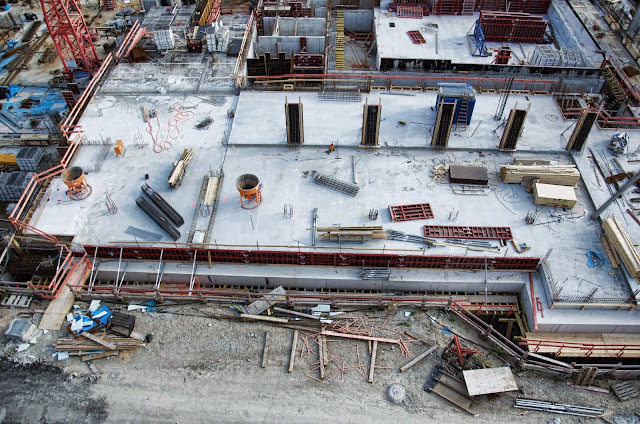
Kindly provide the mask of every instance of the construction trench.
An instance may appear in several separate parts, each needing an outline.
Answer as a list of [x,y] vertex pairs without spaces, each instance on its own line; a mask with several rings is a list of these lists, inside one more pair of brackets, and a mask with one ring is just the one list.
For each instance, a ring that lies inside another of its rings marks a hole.
[[[353,370],[371,384],[390,383],[410,368],[419,369],[423,389],[471,416],[486,406],[485,397],[517,395],[512,408],[608,419],[604,408],[560,403],[517,386],[523,375],[545,376],[596,393],[614,393],[621,403],[634,398],[634,380],[640,377],[640,318],[638,314],[640,261],[635,242],[640,236],[637,163],[640,93],[633,69],[639,68],[633,23],[610,5],[596,10],[560,0],[512,3],[507,12],[494,2],[449,0],[355,5],[321,1],[237,3],[211,0],[194,4],[158,6],[143,1],[133,7],[111,51],[79,46],[72,60],[59,50],[64,70],[41,121],[30,123],[39,108],[22,115],[2,109],[2,201],[7,203],[7,230],[3,232],[0,283],[4,307],[23,307],[44,338],[54,339],[56,360],[75,366],[100,360],[111,368],[117,355],[125,362],[157,350],[149,317],[184,313],[184,319],[215,319],[218,332],[241,326],[265,329],[261,368],[267,368],[269,350],[286,351],[289,372],[318,356],[304,371],[302,382],[327,384]],[[25,48],[7,51],[26,63],[47,39],[35,25],[23,29]],[[52,16],[58,0],[41,0],[48,29],[64,27],[64,18]],[[402,367],[380,365],[388,346],[408,362]],[[76,8],[71,15],[85,30],[71,35],[88,43],[89,26]],[[356,342],[356,362],[329,346]],[[25,361],[17,345],[27,332],[11,336],[12,360]],[[404,387],[388,386],[387,397],[392,404]],[[102,8],[115,16],[117,8],[108,0]],[[425,345],[422,353],[409,353],[410,345]],[[18,76],[16,61],[5,83]],[[51,113],[64,103],[68,109],[59,116]],[[597,13],[599,29],[586,25]],[[423,326],[409,328],[417,313]],[[612,25],[614,14],[625,27]]]

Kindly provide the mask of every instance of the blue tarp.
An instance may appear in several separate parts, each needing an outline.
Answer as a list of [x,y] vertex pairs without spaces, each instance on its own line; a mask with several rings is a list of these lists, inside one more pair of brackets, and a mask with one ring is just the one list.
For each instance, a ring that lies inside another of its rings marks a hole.
[[587,264],[589,268],[599,268],[610,263],[608,260],[604,259],[604,258],[601,252],[594,251],[590,250],[591,251],[588,251],[586,255],[588,258],[588,264]]

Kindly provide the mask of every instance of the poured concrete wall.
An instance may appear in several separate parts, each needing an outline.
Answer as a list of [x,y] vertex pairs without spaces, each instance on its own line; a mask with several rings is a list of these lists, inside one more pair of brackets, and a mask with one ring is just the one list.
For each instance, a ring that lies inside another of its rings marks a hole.
[[316,18],[301,18],[279,17],[263,17],[263,24],[265,37],[270,35],[277,36],[324,36],[325,33],[326,19],[322,17]]
[[564,47],[578,50],[582,57],[585,67],[597,67],[603,59],[602,54],[596,53],[598,49],[587,31],[568,5],[564,1],[553,0],[549,9],[547,16],[553,29],[554,35],[560,47]]
[[282,17],[278,19],[277,32],[272,35],[283,36],[317,36],[324,37],[325,32],[326,20],[325,18],[290,18]]
[[[460,292],[485,292],[484,274],[459,272],[460,276],[455,279],[422,280],[423,271],[392,269],[390,280],[361,280],[360,270],[356,268],[342,269],[329,273],[323,268],[307,269],[281,267],[276,273],[267,266],[241,266],[215,265],[211,268],[200,263],[195,272],[201,283],[221,285],[248,286],[272,288],[281,285],[285,287],[313,290],[331,289],[352,290],[369,290],[390,292],[399,291]],[[126,271],[126,280],[155,283],[158,264],[150,263],[146,266],[130,263]],[[191,277],[192,264],[166,263],[162,280],[177,283],[188,283]],[[511,279],[498,280],[490,278],[486,286],[488,292],[519,293],[523,285],[522,280],[516,275]],[[114,281],[117,276],[117,261],[100,265],[97,280]],[[120,277],[124,276],[121,268]]]
[[370,32],[372,29],[372,24],[374,16],[373,10],[345,10],[344,13],[344,27],[349,30],[357,32]]
[[[259,55],[263,55],[266,52],[270,52],[274,58],[277,52],[286,52],[287,57],[300,52],[300,37],[288,37],[267,36],[263,37],[259,37],[259,42],[254,45],[256,50]],[[307,37],[307,53],[312,54],[324,54],[324,47],[325,37]]]

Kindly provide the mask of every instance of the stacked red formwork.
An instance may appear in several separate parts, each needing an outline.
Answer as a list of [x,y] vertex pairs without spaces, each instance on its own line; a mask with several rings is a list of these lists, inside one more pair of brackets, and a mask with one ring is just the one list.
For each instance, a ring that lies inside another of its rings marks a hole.
[[[403,7],[420,8],[422,9],[422,16],[428,16],[430,11],[429,2],[425,0],[397,0],[389,4],[388,9],[391,12],[396,12],[400,13],[398,9]],[[398,17],[403,17],[402,15]]]
[[486,41],[495,42],[529,43],[540,44],[544,42],[544,36],[549,22],[541,16],[530,15],[526,13],[508,12],[481,11],[479,22],[480,22]]

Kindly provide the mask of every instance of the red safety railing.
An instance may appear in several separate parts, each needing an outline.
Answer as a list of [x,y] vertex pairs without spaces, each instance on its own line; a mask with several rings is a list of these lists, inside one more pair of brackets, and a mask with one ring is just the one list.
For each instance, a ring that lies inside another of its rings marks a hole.
[[[77,298],[93,298],[110,297],[133,298],[156,298],[177,299],[187,297],[191,297],[209,301],[231,302],[235,303],[243,301],[250,302],[261,298],[264,294],[258,291],[254,292],[238,287],[229,287],[219,288],[203,285],[198,279],[191,290],[188,283],[163,282],[157,287],[152,283],[144,284],[138,283],[134,286],[111,284],[69,284],[69,287]],[[284,296],[283,303],[309,304],[327,303],[332,304],[343,304],[378,305],[383,306],[389,303],[412,305],[418,305],[426,307],[443,307],[448,305],[452,299],[468,310],[490,313],[497,312],[511,314],[517,307],[517,302],[488,303],[482,302],[469,302],[464,295],[459,298],[454,295],[421,295],[409,294],[402,296],[390,294],[364,294],[353,292],[299,292],[290,290]]]
[[[602,344],[579,342],[572,342],[524,338],[520,340],[519,344],[533,349],[533,353],[537,353],[542,348],[554,348],[555,352],[553,352],[556,358],[562,354],[563,349],[568,349],[577,350],[587,358],[591,356],[602,357],[610,357],[613,352],[617,358],[623,357],[628,352],[635,352],[640,351],[640,344]],[[598,352],[605,353],[607,355],[599,355]],[[564,356],[570,356],[568,354]]]
[[85,245],[84,249],[90,257],[100,259],[112,259],[120,257],[124,260],[182,262],[192,262],[195,255],[199,262],[266,265],[317,266],[348,267],[439,269],[448,269],[478,271],[534,271],[537,267],[541,258],[531,257],[483,257],[428,255],[404,255],[388,253],[332,252],[255,250],[178,247],[95,245]]
[[65,244],[58,244],[56,247],[60,253],[59,263],[57,267],[55,275],[50,279],[41,280],[37,282],[33,281],[29,282],[14,282],[0,281],[0,290],[9,292],[26,293],[37,295],[44,298],[55,298],[61,289],[66,283],[78,285],[82,285],[86,276],[92,267],[85,254],[79,258],[74,255]]

